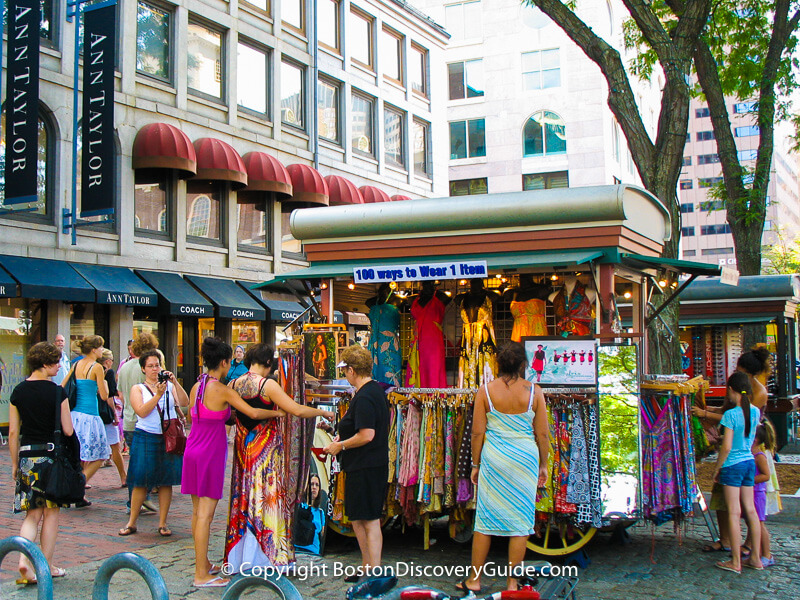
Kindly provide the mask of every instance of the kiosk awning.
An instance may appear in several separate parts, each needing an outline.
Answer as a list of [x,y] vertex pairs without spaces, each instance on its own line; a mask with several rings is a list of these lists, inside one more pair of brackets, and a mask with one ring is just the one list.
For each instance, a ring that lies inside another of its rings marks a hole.
[[145,306],[156,307],[158,300],[157,294],[129,269],[125,268],[100,265],[74,264],[73,268],[89,282],[96,290],[96,303],[101,304],[108,304],[132,306]]
[[776,316],[760,315],[731,315],[723,314],[723,315],[700,317],[686,316],[688,317],[680,317],[678,326],[715,325],[731,324],[754,323],[767,323],[775,320]]
[[25,298],[34,298],[72,302],[95,302],[95,288],[82,277],[69,263],[58,260],[50,260],[13,256],[0,256],[0,265],[6,269],[20,285],[21,296]]
[[169,314],[182,316],[197,317],[212,317],[214,312],[213,307],[206,299],[178,274],[173,273],[136,270],[135,272],[156,291],[164,308]]
[[216,307],[216,316],[222,318],[245,319],[262,321],[266,319],[266,311],[258,302],[233,281],[193,275],[186,275],[185,279],[195,286],[213,302]]
[[[604,250],[575,250],[571,251],[539,252],[492,254],[477,256],[462,256],[430,257],[426,259],[415,259],[415,262],[423,262],[438,263],[452,261],[486,260],[488,269],[517,269],[541,267],[554,268],[567,268],[589,263],[605,256]],[[262,288],[279,281],[298,279],[311,279],[345,277],[353,277],[354,269],[366,266],[363,261],[333,261],[315,265],[304,269],[279,274],[272,280],[253,286],[254,289]],[[381,260],[375,261],[383,266],[402,265],[408,262],[407,258],[398,260]]]
[[17,283],[9,273],[0,266],[0,297],[18,297]]
[[623,254],[621,257],[621,262],[626,265],[638,269],[666,269],[698,276],[719,276],[721,271],[720,267],[704,263],[659,257],[654,257],[630,254]]

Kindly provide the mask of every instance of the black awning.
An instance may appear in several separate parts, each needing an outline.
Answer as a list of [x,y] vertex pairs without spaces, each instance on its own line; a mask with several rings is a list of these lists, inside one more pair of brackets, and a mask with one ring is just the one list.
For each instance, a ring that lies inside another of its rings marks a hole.
[[211,300],[216,307],[216,316],[222,318],[245,319],[262,321],[266,319],[266,310],[255,299],[232,280],[219,279],[186,274],[185,279],[195,286],[206,296]]
[[52,259],[43,259],[13,256],[0,256],[0,265],[5,268],[20,285],[20,295],[25,298],[32,298],[73,302],[95,302],[95,290],[68,262]]
[[73,264],[73,268],[85,278],[96,290],[96,303],[103,304],[155,307],[158,303],[158,297],[156,293],[129,269],[125,268],[100,265]]
[[0,297],[17,297],[18,295],[17,283],[9,273],[0,266]]
[[200,317],[210,317],[214,316],[213,306],[198,292],[178,274],[172,273],[137,270],[135,272],[150,286],[156,291],[159,297],[159,302],[164,310],[170,314],[174,315]]
[[288,323],[293,321],[305,312],[303,320],[307,321],[311,312],[300,304],[295,302],[264,299],[263,302],[270,310],[270,321],[276,323]]

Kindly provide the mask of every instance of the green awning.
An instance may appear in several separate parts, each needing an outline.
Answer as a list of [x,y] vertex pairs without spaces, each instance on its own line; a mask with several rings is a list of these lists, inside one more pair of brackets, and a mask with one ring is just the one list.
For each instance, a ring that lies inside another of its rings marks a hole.
[[231,280],[192,275],[185,275],[184,279],[191,283],[213,302],[216,308],[216,316],[221,318],[244,319],[262,321],[266,319],[266,310],[253,297]]
[[[492,254],[473,256],[419,257],[408,257],[400,259],[375,259],[372,264],[389,267],[414,262],[423,262],[438,263],[452,261],[471,261],[486,260],[488,269],[493,270],[535,268],[545,267],[549,269],[568,268],[589,263],[605,256],[605,250],[565,250],[563,251]],[[312,279],[346,277],[352,277],[356,268],[361,268],[369,265],[369,260],[352,261],[335,261],[320,263],[310,267],[280,274],[273,279],[254,286],[250,289],[259,289],[278,282],[296,279]]]
[[9,273],[0,266],[0,297],[18,297],[17,283]]
[[158,293],[160,306],[167,314],[191,317],[214,317],[214,310],[212,304],[207,300],[177,273],[169,272],[160,272],[141,270],[135,270],[136,274],[142,278],[153,289]]
[[73,268],[85,278],[96,290],[96,303],[101,304],[113,304],[131,306],[156,306],[158,301],[157,294],[129,269],[125,268],[102,265],[72,264]]
[[0,256],[0,265],[11,274],[14,279],[20,284],[20,290],[22,298],[29,298],[53,300],[60,300],[68,302],[95,302],[96,297],[95,288],[74,269],[69,263],[54,259],[44,259],[13,256]]
[[700,276],[719,276],[721,272],[720,267],[704,263],[659,257],[654,257],[630,254],[621,254],[621,263],[640,270],[655,268],[662,268],[683,273]]

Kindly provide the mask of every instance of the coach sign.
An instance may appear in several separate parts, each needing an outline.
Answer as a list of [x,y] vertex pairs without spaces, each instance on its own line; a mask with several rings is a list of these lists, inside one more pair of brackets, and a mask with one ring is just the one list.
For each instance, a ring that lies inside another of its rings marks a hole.
[[83,48],[84,56],[83,79],[82,144],[81,200],[81,217],[93,216],[111,213],[114,209],[115,162],[114,157],[114,82],[116,43],[116,5],[112,5],[97,9],[87,8],[84,13],[84,29]]
[[8,0],[8,45],[7,67],[5,184],[5,205],[10,205],[35,202],[37,197],[38,121],[39,87],[40,0]]

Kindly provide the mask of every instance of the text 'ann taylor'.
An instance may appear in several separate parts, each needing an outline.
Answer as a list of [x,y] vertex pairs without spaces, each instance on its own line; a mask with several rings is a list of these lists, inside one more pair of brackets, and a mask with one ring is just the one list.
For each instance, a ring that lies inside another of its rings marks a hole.
[[131,306],[148,306],[152,305],[151,298],[150,296],[129,294],[125,293],[116,293],[108,292],[106,295],[106,304],[121,304]]

